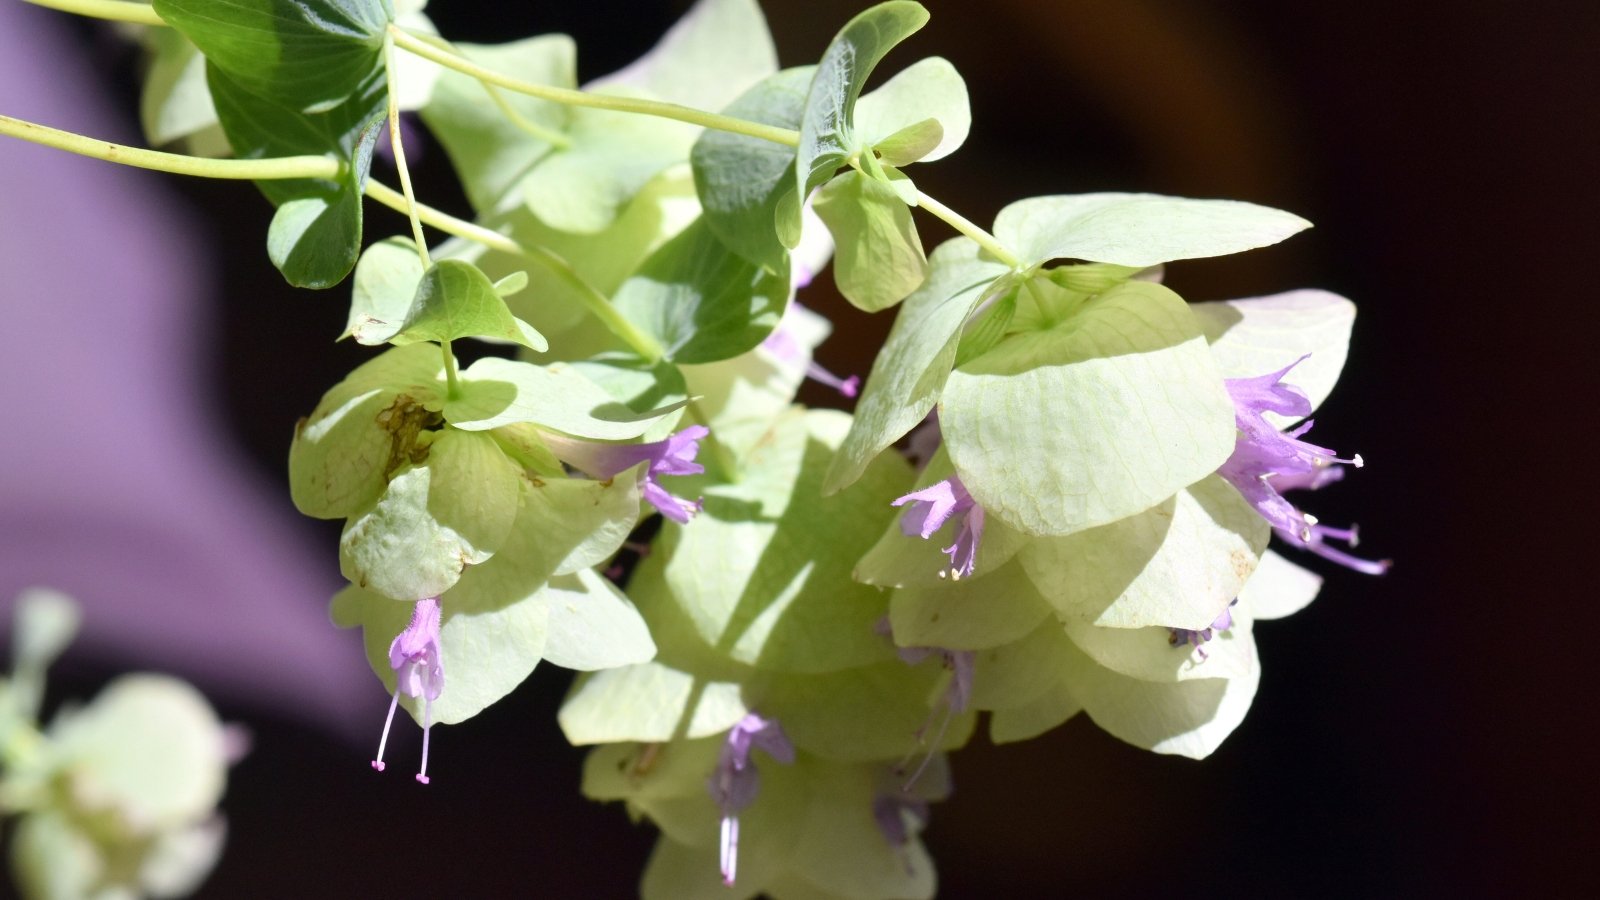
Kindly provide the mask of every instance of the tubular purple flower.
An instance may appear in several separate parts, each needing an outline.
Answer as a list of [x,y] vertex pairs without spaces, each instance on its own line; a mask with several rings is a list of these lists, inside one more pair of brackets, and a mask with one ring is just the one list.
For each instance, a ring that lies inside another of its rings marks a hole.
[[1170,628],[1169,644],[1174,647],[1189,646],[1196,648],[1202,660],[1208,659],[1208,655],[1203,645],[1208,642],[1216,635],[1228,631],[1233,625],[1231,608],[1239,602],[1236,597],[1207,628],[1196,630],[1176,628]]
[[842,379],[809,358],[795,334],[793,322],[797,311],[805,309],[795,301],[780,321],[777,327],[762,343],[762,347],[782,362],[792,364],[807,358],[805,376],[837,391],[847,398],[854,398],[859,394],[860,377],[852,375]]
[[[931,657],[937,657],[943,667],[951,671],[952,675],[939,704],[944,709],[938,729],[922,761],[901,789],[908,792],[924,772],[939,748],[952,718],[966,710],[970,699],[975,666],[975,651],[936,647],[897,647],[897,656],[908,665],[916,665]],[[928,730],[939,710],[937,705],[914,734],[918,745],[923,743]],[[875,632],[893,641],[892,629],[889,618],[885,616],[874,625]],[[897,772],[901,773],[915,752],[914,748],[897,767]]]
[[707,782],[708,791],[721,810],[720,866],[724,884],[732,886],[736,879],[739,824],[737,814],[753,802],[759,789],[759,772],[751,762],[752,751],[759,748],[776,761],[785,764],[793,764],[795,757],[795,749],[776,720],[750,711],[730,729],[720,753],[717,767]]
[[951,565],[947,571],[954,581],[973,573],[984,526],[985,511],[972,498],[956,474],[946,479],[892,501],[893,506],[911,505],[901,517],[901,529],[904,534],[928,539],[953,517],[957,522],[957,533],[953,543],[941,550],[950,557]]
[[1257,377],[1224,380],[1235,406],[1238,435],[1234,452],[1217,472],[1240,492],[1284,540],[1345,566],[1369,574],[1382,574],[1391,562],[1360,559],[1326,544],[1329,538],[1357,546],[1357,529],[1338,529],[1325,526],[1287,501],[1281,492],[1294,489],[1316,489],[1343,478],[1343,471],[1334,467],[1337,463],[1361,468],[1363,461],[1359,454],[1347,459],[1337,457],[1333,451],[1299,439],[1314,424],[1308,419],[1292,431],[1281,432],[1263,417],[1269,411],[1293,418],[1310,415],[1312,403],[1300,389],[1281,380],[1303,357],[1281,370]]
[[424,698],[424,736],[421,766],[415,780],[428,785],[427,768],[431,727],[431,702],[441,694],[444,684],[444,676],[439,648],[439,635],[441,612],[438,598],[427,598],[416,602],[410,623],[393,641],[389,649],[389,661],[396,674],[396,686],[383,730],[377,755],[370,765],[379,772],[385,769],[383,756],[400,695]]
[[702,501],[690,502],[674,496],[657,482],[657,477],[704,473],[704,467],[696,462],[700,440],[710,434],[706,426],[694,425],[678,431],[661,441],[638,444],[611,444],[584,440],[548,432],[543,435],[545,443],[560,460],[594,478],[608,479],[644,462],[650,463],[638,474],[642,496],[665,516],[680,523],[685,523],[702,508]]

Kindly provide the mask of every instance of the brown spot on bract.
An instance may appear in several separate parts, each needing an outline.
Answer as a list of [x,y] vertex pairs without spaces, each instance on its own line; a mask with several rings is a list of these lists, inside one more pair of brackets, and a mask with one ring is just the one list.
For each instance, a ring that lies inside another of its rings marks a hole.
[[426,460],[428,453],[428,446],[418,446],[417,439],[422,432],[436,427],[443,422],[442,415],[437,411],[427,409],[408,394],[398,394],[392,404],[375,415],[375,422],[390,434],[390,449],[384,470],[386,480],[406,463],[419,464]]

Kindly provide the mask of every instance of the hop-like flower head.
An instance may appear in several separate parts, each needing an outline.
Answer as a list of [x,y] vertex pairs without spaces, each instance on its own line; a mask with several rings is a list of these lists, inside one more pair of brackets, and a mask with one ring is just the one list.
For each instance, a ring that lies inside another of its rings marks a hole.
[[1292,431],[1281,432],[1263,417],[1266,411],[1290,417],[1303,417],[1311,413],[1310,399],[1298,388],[1282,380],[1305,356],[1281,370],[1257,377],[1225,380],[1226,387],[1234,402],[1238,435],[1233,455],[1218,470],[1286,541],[1358,571],[1377,575],[1387,570],[1390,562],[1361,559],[1326,544],[1328,537],[1354,546],[1357,542],[1356,528],[1338,529],[1319,524],[1314,517],[1304,513],[1283,497],[1282,492],[1293,489],[1316,489],[1340,479],[1343,473],[1334,464],[1363,466],[1362,457],[1340,458],[1331,450],[1299,440],[1314,424],[1308,419]]
[[376,771],[384,771],[383,757],[399,697],[403,693],[410,697],[422,697],[424,701],[424,736],[422,762],[416,780],[424,784],[430,783],[426,773],[431,729],[431,702],[439,697],[444,687],[444,676],[439,647],[441,612],[438,598],[427,598],[416,602],[410,623],[392,642],[389,651],[389,661],[396,674],[396,686],[384,727],[377,756],[371,763]]

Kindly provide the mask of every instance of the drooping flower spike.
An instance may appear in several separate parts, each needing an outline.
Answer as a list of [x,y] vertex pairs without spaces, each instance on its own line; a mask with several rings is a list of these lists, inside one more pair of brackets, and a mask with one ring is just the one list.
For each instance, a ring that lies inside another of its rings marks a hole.
[[1224,380],[1234,404],[1238,434],[1233,454],[1218,470],[1277,532],[1284,540],[1345,566],[1369,574],[1381,574],[1389,568],[1391,562],[1360,559],[1325,543],[1329,538],[1355,546],[1358,538],[1356,528],[1338,529],[1322,525],[1312,516],[1304,513],[1283,497],[1282,492],[1294,489],[1316,489],[1340,479],[1344,473],[1335,464],[1349,465],[1359,468],[1364,464],[1359,454],[1347,459],[1337,457],[1334,451],[1299,440],[1314,424],[1308,419],[1291,431],[1281,432],[1263,417],[1268,411],[1291,417],[1304,417],[1311,413],[1310,399],[1297,387],[1283,382],[1283,377],[1306,357],[1302,357],[1281,370],[1256,377]]
[[776,720],[750,711],[730,729],[720,753],[717,767],[707,782],[708,791],[722,813],[720,832],[720,868],[724,884],[732,886],[736,879],[739,830],[738,813],[753,803],[759,788],[759,774],[751,759],[753,749],[759,748],[779,763],[792,764],[795,758],[795,749]]
[[664,440],[639,444],[610,444],[584,440],[551,433],[544,434],[544,442],[561,461],[596,479],[608,479],[643,462],[650,463],[638,475],[642,496],[666,517],[683,524],[702,508],[701,501],[687,501],[673,495],[659,484],[657,476],[693,475],[704,472],[704,467],[696,461],[700,440],[709,434],[709,429],[700,425],[693,425],[672,434]]
[[426,598],[416,603],[410,623],[392,642],[389,651],[389,662],[396,674],[396,686],[383,730],[377,755],[370,765],[379,772],[385,769],[383,756],[401,692],[412,698],[422,697],[424,701],[424,736],[421,766],[415,780],[428,785],[427,768],[431,727],[431,702],[441,694],[444,684],[444,675],[439,651],[440,605],[438,598]]
[[900,519],[903,534],[928,539],[953,517],[957,521],[957,530],[954,542],[941,550],[950,557],[951,565],[947,572],[954,581],[973,573],[984,526],[984,510],[968,493],[957,474],[894,500],[892,506],[910,505]]

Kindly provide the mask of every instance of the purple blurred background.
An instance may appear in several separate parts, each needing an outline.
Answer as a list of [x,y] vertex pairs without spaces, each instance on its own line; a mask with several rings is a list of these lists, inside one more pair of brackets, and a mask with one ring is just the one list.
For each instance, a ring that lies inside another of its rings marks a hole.
[[[1302,213],[1319,227],[1275,249],[1172,267],[1168,282],[1194,300],[1317,286],[1347,294],[1361,306],[1347,374],[1317,418],[1321,442],[1366,456],[1368,467],[1313,501],[1325,521],[1361,521],[1366,551],[1398,560],[1383,580],[1331,571],[1320,601],[1296,617],[1260,629],[1266,676],[1249,719],[1212,759],[1200,764],[1138,752],[1078,721],[1026,746],[992,748],[981,738],[954,760],[958,788],[929,831],[946,897],[1101,895],[1147,897],[1498,894],[1578,891],[1596,843],[1587,657],[1586,497],[1596,497],[1594,472],[1581,460],[1595,383],[1588,339],[1600,322],[1583,275],[1596,253],[1600,8],[1589,2],[1270,3],[1259,0],[996,0],[983,4],[931,1],[932,24],[888,60],[886,72],[929,53],[954,60],[973,90],[974,136],[952,160],[917,173],[920,184],[979,223],[1024,194],[1126,189],[1253,200]],[[0,458],[0,605],[27,583],[52,583],[87,603],[86,637],[63,665],[52,696],[88,694],[116,670],[156,667],[194,679],[258,740],[229,787],[230,847],[203,897],[629,896],[652,836],[576,795],[581,753],[564,745],[553,718],[569,676],[548,668],[484,716],[436,735],[432,787],[366,769],[386,701],[353,636],[326,625],[325,598],[337,584],[336,525],[299,519],[288,502],[282,468],[291,425],[366,351],[338,344],[348,293],[288,290],[263,253],[270,208],[252,188],[130,171],[0,140],[0,373],[13,398],[12,431]],[[20,3],[0,4],[0,113],[136,143],[136,55],[105,32]],[[618,0],[531,5],[441,0],[431,12],[445,33],[466,41],[563,30],[578,37],[584,79],[611,71],[646,49],[682,5]],[[767,0],[785,65],[812,60],[859,2]],[[834,371],[863,373],[890,319],[849,313],[821,278],[806,302],[851,323],[821,354]],[[465,208],[437,151],[418,174],[429,203]],[[401,220],[374,209],[370,236],[400,232]]]

